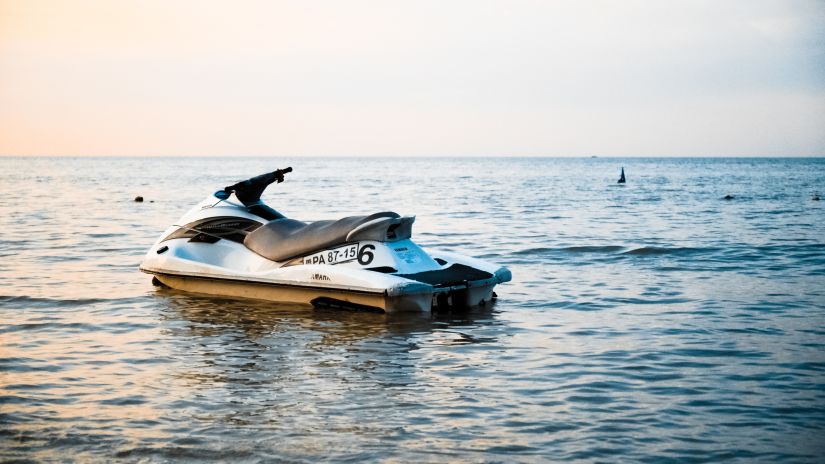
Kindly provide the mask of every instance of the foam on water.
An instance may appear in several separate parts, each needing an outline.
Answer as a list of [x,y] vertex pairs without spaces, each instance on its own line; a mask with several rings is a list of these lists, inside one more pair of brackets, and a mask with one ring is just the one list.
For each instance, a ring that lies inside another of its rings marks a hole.
[[[319,460],[488,461],[820,461],[825,447],[825,274],[824,205],[810,200],[812,190],[825,191],[825,160],[819,159],[213,159],[1,159],[0,318],[0,458],[111,460],[315,461]],[[271,187],[264,199],[287,216],[309,221],[389,209],[418,216],[413,236],[424,246],[466,253],[510,266],[515,280],[497,290],[501,299],[491,308],[417,318],[307,310],[263,302],[201,297],[155,289],[136,266],[157,235],[196,202],[223,185],[288,164],[295,168],[286,183]],[[627,185],[614,184],[620,165],[626,167]]]

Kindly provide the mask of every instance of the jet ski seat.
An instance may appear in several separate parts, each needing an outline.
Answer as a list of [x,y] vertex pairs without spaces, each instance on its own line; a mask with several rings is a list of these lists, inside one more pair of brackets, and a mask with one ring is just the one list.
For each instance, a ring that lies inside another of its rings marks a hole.
[[[408,238],[413,218],[402,218],[395,212],[381,212],[366,216],[353,216],[340,219],[319,221],[308,224],[297,220],[285,218],[272,220],[251,232],[244,238],[244,245],[257,254],[272,261],[282,261],[357,239],[381,239],[374,233],[376,228],[371,225],[378,226],[383,233],[380,237],[386,236],[386,230],[394,225],[409,223],[405,229],[407,236],[398,238]],[[374,232],[369,236],[365,236],[362,232]],[[351,236],[351,232],[357,232],[357,237]]]

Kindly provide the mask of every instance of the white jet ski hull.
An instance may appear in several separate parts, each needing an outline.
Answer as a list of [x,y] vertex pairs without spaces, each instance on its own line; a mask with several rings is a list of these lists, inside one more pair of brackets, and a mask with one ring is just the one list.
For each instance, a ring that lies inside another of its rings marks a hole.
[[[237,243],[229,242],[211,244],[191,243],[182,238],[158,243],[152,248],[156,250],[167,249],[161,254],[151,250],[141,265],[141,271],[154,275],[161,284],[174,289],[201,294],[247,298],[310,306],[382,311],[387,313],[402,312],[428,312],[434,305],[445,304],[463,307],[482,305],[492,301],[495,284],[511,280],[507,268],[492,269],[489,264],[453,253],[435,253],[434,257],[445,263],[439,267],[445,270],[456,264],[488,269],[490,276],[486,279],[462,282],[444,286],[432,285],[395,275],[366,270],[345,263],[336,265],[310,264],[265,269],[269,263]],[[231,274],[224,267],[206,264],[211,261],[219,263],[244,262],[260,270],[244,272],[236,268]],[[367,242],[359,246],[372,245],[379,251],[373,251],[380,259],[382,250],[379,243]],[[406,242],[403,247],[408,258],[412,242]]]
[[474,306],[486,304],[493,299],[495,285],[512,280],[508,268],[458,254],[443,252],[426,252],[411,240],[411,229],[415,218],[386,212],[307,224],[288,218],[258,203],[239,203],[236,195],[216,195],[205,199],[164,232],[150,248],[140,266],[141,271],[154,275],[158,283],[172,288],[195,293],[259,299],[283,303],[389,312],[426,312],[437,306]]

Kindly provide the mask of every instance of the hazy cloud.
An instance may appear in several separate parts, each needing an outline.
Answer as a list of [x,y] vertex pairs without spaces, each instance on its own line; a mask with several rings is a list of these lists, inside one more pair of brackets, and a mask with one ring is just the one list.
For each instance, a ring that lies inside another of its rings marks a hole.
[[825,155],[825,2],[809,1],[479,1],[294,1],[188,2],[88,0],[79,2],[0,0],[0,154],[134,155],[185,154],[452,155]]

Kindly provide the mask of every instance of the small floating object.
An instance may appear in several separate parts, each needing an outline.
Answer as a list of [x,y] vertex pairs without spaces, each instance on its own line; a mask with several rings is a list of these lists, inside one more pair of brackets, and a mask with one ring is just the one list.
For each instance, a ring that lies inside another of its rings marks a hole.
[[620,177],[617,183],[622,184],[626,183],[625,172],[624,174],[624,169],[622,166]]
[[729,194],[728,194],[723,197],[724,200],[733,200],[735,197]]
[[145,199],[141,196],[136,196],[134,199],[135,202],[143,202],[144,200]]
[[814,193],[811,199],[813,201],[820,201],[821,199],[818,193],[819,192],[814,192]]

